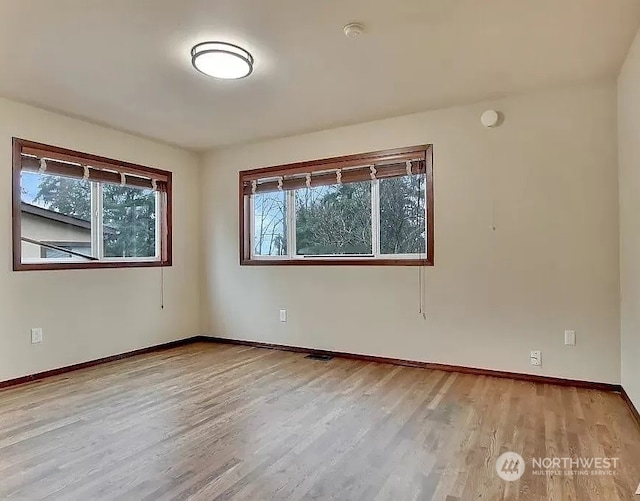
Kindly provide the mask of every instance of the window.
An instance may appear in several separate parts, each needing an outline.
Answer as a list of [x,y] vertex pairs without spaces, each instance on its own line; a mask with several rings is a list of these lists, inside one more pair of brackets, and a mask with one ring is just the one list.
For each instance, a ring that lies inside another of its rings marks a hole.
[[254,237],[253,244],[254,246],[253,251],[254,255],[263,257],[274,256],[287,256],[287,250],[286,199],[284,191],[273,192],[257,194],[253,197],[253,233]]
[[333,256],[348,255],[353,256],[373,254],[372,237],[372,214],[371,207],[372,195],[371,190],[372,184],[369,180],[347,184],[312,187],[295,190],[296,256]]
[[171,173],[159,170],[13,138],[14,187],[13,220],[14,270],[59,269],[104,267],[171,266]]
[[420,146],[240,172],[240,264],[338,264],[433,265],[433,211],[432,146]]

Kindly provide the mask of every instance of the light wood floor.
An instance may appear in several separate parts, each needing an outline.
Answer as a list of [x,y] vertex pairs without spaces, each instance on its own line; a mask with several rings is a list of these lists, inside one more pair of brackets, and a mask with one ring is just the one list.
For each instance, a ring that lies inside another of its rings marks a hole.
[[[124,360],[9,389],[0,392],[0,499],[127,500],[193,499],[198,500],[233,499],[262,501],[267,499],[424,500],[518,499],[531,500],[600,500],[633,499],[640,477],[640,432],[618,394],[338,359],[327,362],[309,360],[299,354],[235,346],[201,343]],[[531,456],[620,457],[617,476],[597,477],[535,476],[529,467]],[[500,453],[511,450],[522,453],[528,469],[519,481],[508,483],[496,476],[495,462]]]

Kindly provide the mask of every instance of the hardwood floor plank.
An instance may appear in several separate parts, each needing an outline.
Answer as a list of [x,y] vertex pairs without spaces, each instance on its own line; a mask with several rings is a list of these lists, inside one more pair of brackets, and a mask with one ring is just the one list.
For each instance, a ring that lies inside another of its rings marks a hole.
[[[591,390],[337,358],[326,362],[305,359],[303,354],[241,346],[200,343],[111,362],[0,391],[0,499],[19,500],[130,500],[255,500],[351,499],[372,500],[432,500],[503,499],[534,500],[632,499],[640,477],[640,434],[620,395]],[[535,475],[531,467],[532,457],[619,457],[617,475]],[[506,483],[495,471],[496,457],[509,450],[524,455],[528,467],[520,480]]]

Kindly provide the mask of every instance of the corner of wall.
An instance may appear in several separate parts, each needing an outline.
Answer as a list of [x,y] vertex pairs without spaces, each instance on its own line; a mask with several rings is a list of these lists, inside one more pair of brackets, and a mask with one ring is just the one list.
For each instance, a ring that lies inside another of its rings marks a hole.
[[210,151],[202,151],[197,154],[198,170],[198,184],[199,188],[197,192],[198,200],[198,226],[199,230],[198,235],[198,261],[199,271],[198,275],[199,279],[198,287],[199,293],[199,303],[198,307],[199,319],[199,335],[210,334],[208,310],[208,299],[207,285],[209,269],[207,257],[208,241],[208,235],[206,223],[207,219],[204,215],[208,209],[206,202],[207,198],[206,193],[206,168]]
[[640,140],[640,71],[640,30],[629,49],[619,74],[617,82],[617,130],[618,152],[619,227],[620,269],[620,323],[621,345],[621,381],[630,401],[640,410],[640,369],[637,362],[640,358],[640,313],[637,308],[640,297],[640,266],[636,257],[640,251],[640,203],[636,195],[640,189],[640,154],[637,145]]

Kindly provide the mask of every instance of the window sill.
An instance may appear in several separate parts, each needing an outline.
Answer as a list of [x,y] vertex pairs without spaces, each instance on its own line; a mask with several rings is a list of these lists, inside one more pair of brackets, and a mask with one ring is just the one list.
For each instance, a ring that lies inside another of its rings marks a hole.
[[410,258],[376,258],[309,258],[305,259],[273,258],[268,259],[242,259],[239,264],[243,266],[342,266],[433,266],[433,262],[428,259]]
[[161,267],[168,267],[172,265],[171,261],[105,261],[93,262],[73,262],[65,263],[61,262],[39,263],[14,263],[13,271],[40,271],[63,270],[86,269],[103,269],[126,268]]

